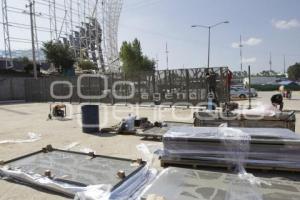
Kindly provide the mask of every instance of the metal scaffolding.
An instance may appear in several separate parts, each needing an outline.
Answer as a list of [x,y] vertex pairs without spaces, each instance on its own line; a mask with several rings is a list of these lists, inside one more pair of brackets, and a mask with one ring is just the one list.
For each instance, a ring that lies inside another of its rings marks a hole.
[[[47,41],[59,41],[69,45],[73,50],[74,54],[77,59],[87,59],[95,63],[101,71],[112,72],[119,70],[118,35],[118,28],[121,11],[124,0],[65,0],[61,1],[53,0],[33,0],[34,5],[33,9],[35,44],[38,61],[41,59],[40,50],[41,43]],[[24,15],[29,13],[23,9],[29,0],[20,0],[18,7],[14,1],[2,0],[2,13],[5,57],[7,61],[7,67],[13,67],[12,56],[12,51],[17,49],[11,48],[11,44],[20,43],[31,43],[30,35],[23,34],[23,38],[9,36],[14,33],[9,29],[12,25],[14,29],[31,30],[31,24],[19,24],[14,18],[9,16],[15,14]]]
[[105,56],[108,70],[109,69],[113,69],[113,71],[117,71],[118,70],[120,65],[119,61],[118,50],[118,29],[119,21],[123,3],[123,0],[104,0],[102,3],[103,21],[103,25],[104,29],[103,32],[104,38]]

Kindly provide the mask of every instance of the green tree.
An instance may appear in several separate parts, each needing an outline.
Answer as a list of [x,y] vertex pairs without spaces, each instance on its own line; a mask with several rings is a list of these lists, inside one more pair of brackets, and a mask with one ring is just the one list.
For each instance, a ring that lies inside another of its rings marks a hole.
[[300,79],[300,63],[295,63],[295,64],[289,67],[288,70],[288,78],[291,80],[295,81],[299,81]]
[[[33,62],[31,60],[30,61],[28,57],[17,57],[19,58],[14,58],[13,61],[15,64],[16,65],[21,66],[19,67],[23,67],[24,71],[29,74],[30,73],[33,71]],[[40,72],[40,68],[41,66],[37,64],[37,71]]]
[[[24,68],[25,72],[28,73],[32,73],[33,71],[33,63],[31,62],[27,64]],[[39,64],[36,65],[37,69],[37,72],[40,72],[41,65]]]
[[96,64],[88,60],[80,60],[78,63],[78,67],[83,70],[98,70],[98,68]]
[[42,50],[44,53],[48,62],[51,63],[53,63],[58,72],[61,73],[65,70],[73,68],[73,66],[75,62],[74,54],[73,53],[68,45],[65,45],[60,42],[56,42],[50,41],[45,43],[44,42]]
[[147,56],[143,55],[140,40],[136,39],[132,42],[128,42],[126,41],[122,44],[120,52],[120,58],[122,63],[122,67],[123,73],[124,71],[127,76],[133,76],[138,73],[143,72],[149,72],[154,71],[155,67],[155,61],[148,58]]

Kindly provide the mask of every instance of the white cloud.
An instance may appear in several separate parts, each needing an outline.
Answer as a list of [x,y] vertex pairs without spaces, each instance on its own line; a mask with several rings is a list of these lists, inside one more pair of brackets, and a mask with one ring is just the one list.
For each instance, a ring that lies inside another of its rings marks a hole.
[[259,45],[262,41],[262,39],[258,38],[250,37],[252,38],[250,38],[247,40],[242,42],[243,45],[254,46]]
[[240,44],[236,42],[233,42],[231,46],[233,47],[231,48],[239,48],[240,46]]
[[256,62],[257,58],[256,60],[256,57],[253,57],[249,58],[243,58],[243,63],[252,63]]
[[300,27],[300,21],[299,21],[296,19],[292,19],[290,20],[272,20],[272,24],[275,28],[280,29],[284,29],[288,30],[286,29],[296,28]]
[[[259,38],[251,37],[249,39],[242,41],[242,45],[245,46],[255,46],[260,44],[260,42],[261,44],[263,40]],[[231,46],[234,48],[238,48],[240,47],[240,43],[236,42],[233,42]]]

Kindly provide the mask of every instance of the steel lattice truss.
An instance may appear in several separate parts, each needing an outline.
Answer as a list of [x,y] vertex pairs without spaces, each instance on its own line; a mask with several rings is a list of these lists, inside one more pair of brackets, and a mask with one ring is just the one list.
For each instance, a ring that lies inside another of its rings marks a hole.
[[105,15],[104,22],[104,28],[105,39],[104,44],[106,52],[105,51],[106,57],[106,62],[112,69],[117,70],[118,70],[119,65],[118,54],[118,26],[122,7],[123,1],[124,0],[104,0],[104,17]]
[[[36,49],[40,49],[42,42],[53,40],[58,40],[71,46],[77,58],[88,59],[96,63],[98,67],[104,71],[115,71],[119,69],[118,48],[118,26],[123,3],[123,0],[30,0],[34,6],[34,25],[33,23]],[[10,52],[19,49],[30,49],[31,40],[30,35],[29,11],[27,7],[29,0],[18,0],[14,1],[2,0],[2,18],[4,46],[5,52],[5,57],[10,61],[12,57],[17,57]],[[38,61],[43,59],[38,50],[37,51]],[[11,66],[8,61],[6,66]],[[21,48],[20,43],[24,45]]]

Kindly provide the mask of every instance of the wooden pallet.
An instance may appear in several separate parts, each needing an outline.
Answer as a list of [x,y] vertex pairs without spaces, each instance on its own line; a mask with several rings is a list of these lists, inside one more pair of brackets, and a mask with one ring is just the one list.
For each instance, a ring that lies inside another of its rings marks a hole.
[[[174,160],[169,158],[162,157],[161,160],[161,167],[165,168],[170,166],[177,167],[188,168],[195,169],[208,168],[206,167],[213,168],[218,168],[227,169],[228,171],[232,171],[235,169],[235,165],[232,165],[228,163],[223,163],[212,161],[204,160],[206,159],[200,160],[196,160],[178,159]],[[294,172],[300,172],[300,168],[292,168],[276,167],[266,166],[251,164],[247,164],[245,167],[246,169],[251,170],[272,171]]]

